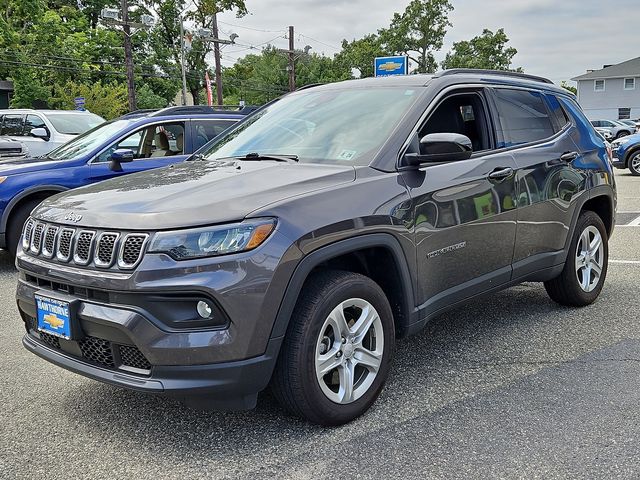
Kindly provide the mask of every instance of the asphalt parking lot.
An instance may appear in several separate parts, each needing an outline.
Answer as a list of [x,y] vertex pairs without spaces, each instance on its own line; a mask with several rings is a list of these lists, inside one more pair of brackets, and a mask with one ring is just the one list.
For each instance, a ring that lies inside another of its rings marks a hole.
[[618,172],[620,223],[611,242],[609,271],[605,289],[596,304],[581,310],[560,308],[549,300],[541,284],[526,284],[469,304],[439,318],[421,334],[399,342],[390,381],[374,408],[362,418],[342,428],[323,429],[286,416],[266,393],[255,411],[239,413],[196,412],[171,401],[103,385],[57,368],[27,352],[21,345],[23,329],[14,304],[15,270],[6,253],[0,250],[0,350],[3,360],[0,379],[0,477],[5,478],[431,478],[640,478],[640,253],[640,226],[632,226],[640,216],[640,179]]

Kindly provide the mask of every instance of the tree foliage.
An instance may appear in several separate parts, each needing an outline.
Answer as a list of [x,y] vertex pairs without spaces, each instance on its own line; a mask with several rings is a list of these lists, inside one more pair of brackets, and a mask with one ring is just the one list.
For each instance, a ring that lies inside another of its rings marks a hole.
[[383,43],[389,51],[399,54],[404,54],[417,64],[417,73],[433,73],[437,67],[437,63],[434,57],[434,52],[441,49],[448,27],[452,26],[447,15],[454,9],[449,0],[412,0],[403,13],[395,13],[390,24],[389,28],[380,30],[380,36]]
[[575,95],[577,95],[577,89],[575,86],[569,85],[566,81],[562,81],[560,86],[565,89],[574,94]]
[[346,39],[342,41],[342,49],[334,58],[335,69],[339,71],[341,76],[345,78],[351,78],[351,70],[355,68],[359,71],[362,78],[374,76],[374,57],[391,55],[391,53],[383,44],[379,35],[371,34],[360,39],[349,42]]
[[503,70],[510,70],[512,61],[517,52],[515,48],[506,46],[509,40],[503,29],[501,28],[494,33],[488,29],[484,29],[481,35],[474,37],[470,40],[457,42],[454,43],[451,52],[447,53],[446,57],[442,64],[442,69],[453,68],[469,68]]

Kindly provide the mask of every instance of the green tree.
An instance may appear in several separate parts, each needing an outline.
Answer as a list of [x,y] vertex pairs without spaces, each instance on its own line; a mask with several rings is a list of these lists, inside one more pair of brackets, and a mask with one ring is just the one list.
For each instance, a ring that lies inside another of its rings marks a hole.
[[334,56],[334,63],[333,67],[337,74],[344,79],[351,78],[351,69],[355,68],[360,71],[361,78],[370,77],[374,76],[374,61],[375,57],[389,55],[390,53],[383,45],[381,38],[375,34],[370,34],[360,39],[349,42],[346,39],[342,41],[342,50]]
[[484,29],[481,35],[474,37],[470,40],[457,42],[454,43],[451,52],[447,53],[446,57],[442,64],[442,69],[453,68],[469,68],[503,70],[510,70],[512,61],[517,52],[515,48],[506,46],[509,40],[503,29],[501,28],[494,33],[488,29]]
[[562,81],[560,86],[565,89],[569,91],[575,95],[577,95],[577,88],[571,85],[569,85],[566,81]]
[[395,13],[388,29],[383,29],[379,31],[382,42],[388,51],[399,54],[404,54],[417,64],[417,73],[430,73],[435,71],[437,67],[433,52],[440,50],[443,44],[443,40],[448,28],[452,25],[448,18],[448,13],[454,9],[449,0],[412,0],[403,13]]
[[54,85],[52,89],[52,95],[49,100],[51,108],[62,109],[74,109],[74,98],[79,97],[84,97],[86,109],[109,120],[128,112],[128,104],[127,89],[125,84],[121,82],[113,81],[103,84],[99,82],[90,84],[68,81],[63,83]]

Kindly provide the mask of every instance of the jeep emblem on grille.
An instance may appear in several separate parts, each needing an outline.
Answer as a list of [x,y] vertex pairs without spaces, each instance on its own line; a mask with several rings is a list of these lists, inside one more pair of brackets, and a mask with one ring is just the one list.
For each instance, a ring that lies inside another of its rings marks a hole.
[[74,212],[70,212],[65,215],[64,220],[69,221],[76,223],[80,221],[82,219],[82,215],[76,214]]

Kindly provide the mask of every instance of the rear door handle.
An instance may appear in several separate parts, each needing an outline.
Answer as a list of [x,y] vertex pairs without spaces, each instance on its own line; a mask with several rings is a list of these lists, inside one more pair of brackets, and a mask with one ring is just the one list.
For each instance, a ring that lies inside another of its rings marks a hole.
[[560,156],[560,160],[569,163],[576,159],[579,155],[578,153],[574,151],[575,152],[567,152],[563,154]]
[[514,171],[512,167],[499,167],[494,170],[487,175],[490,180],[502,180],[513,175]]

